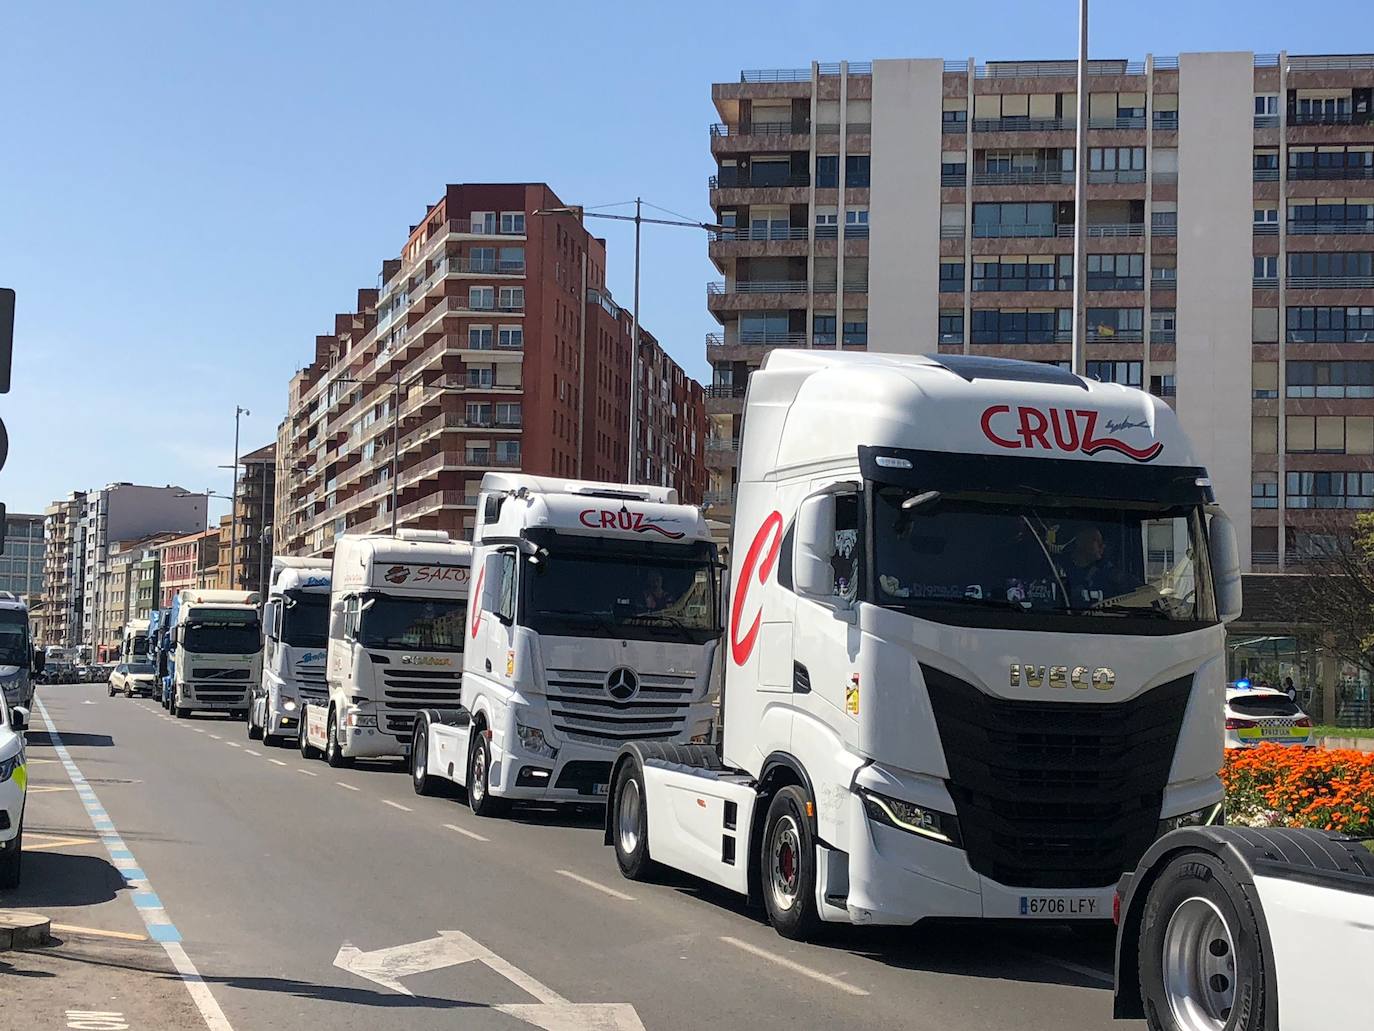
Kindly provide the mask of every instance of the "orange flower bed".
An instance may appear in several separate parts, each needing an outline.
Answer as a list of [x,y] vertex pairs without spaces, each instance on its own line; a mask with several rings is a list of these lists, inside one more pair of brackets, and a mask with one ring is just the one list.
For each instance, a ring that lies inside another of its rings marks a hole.
[[1298,826],[1337,831],[1356,836],[1374,836],[1374,753],[1346,750],[1325,750],[1262,744],[1253,749],[1228,750],[1221,774],[1226,793],[1227,822],[1250,826]]

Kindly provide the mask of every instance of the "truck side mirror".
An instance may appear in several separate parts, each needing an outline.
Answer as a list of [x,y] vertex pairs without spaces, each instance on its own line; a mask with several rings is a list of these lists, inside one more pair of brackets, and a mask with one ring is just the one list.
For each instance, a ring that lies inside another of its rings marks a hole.
[[800,505],[796,521],[793,577],[798,593],[811,598],[830,598],[834,597],[835,577],[831,562],[834,553],[836,512],[834,494],[826,493],[805,498]]
[[32,671],[34,675],[42,674],[46,667],[46,658],[43,649],[34,647],[32,657]]
[[1208,528],[1208,547],[1211,573],[1215,594],[1218,617],[1224,622],[1234,621],[1242,612],[1242,588],[1240,560],[1234,526],[1229,517],[1220,512],[1211,516]]

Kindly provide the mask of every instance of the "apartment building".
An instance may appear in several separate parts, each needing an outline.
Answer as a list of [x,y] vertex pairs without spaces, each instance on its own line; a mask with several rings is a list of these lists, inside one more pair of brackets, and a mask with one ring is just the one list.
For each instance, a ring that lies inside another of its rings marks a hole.
[[[277,476],[277,446],[274,442],[240,457],[233,526],[222,535],[221,546],[225,550],[223,587],[228,588],[236,578],[233,589],[259,591],[265,595],[269,577],[275,513],[275,499]],[[237,550],[233,556],[228,554],[235,541]],[[234,575],[229,574],[231,563],[235,571]]]
[[[1333,515],[1374,508],[1374,263],[1374,57],[1202,53],[1091,62],[1088,107],[1086,358],[1088,375],[1150,390],[1176,406],[1237,526],[1247,570],[1291,570],[1330,529]],[[708,337],[708,500],[728,519],[745,383],[771,347],[863,348],[912,353],[975,353],[1067,364],[1072,330],[1076,65],[1072,62],[978,62],[971,59],[814,64],[809,69],[751,71],[711,89],[720,120],[708,134],[718,169],[708,188],[719,224],[709,251],[724,280],[708,286],[708,308],[722,328]]]
[[72,647],[78,644],[83,604],[81,593],[84,582],[82,563],[84,556],[84,540],[81,528],[81,518],[85,505],[85,492],[73,492],[68,498],[53,502],[45,508],[45,545],[43,567],[43,593],[45,598],[41,639],[47,646]]
[[[354,311],[336,315],[332,333],[316,338],[313,360],[289,383],[288,412],[278,436],[276,551],[299,555],[327,555],[337,534],[389,530],[394,496],[399,526],[437,528],[469,538],[480,480],[489,469],[518,469],[548,475],[623,480],[630,469],[629,441],[631,320],[605,287],[606,243],[588,233],[577,216],[544,183],[451,185],[409,232],[399,255],[383,262],[377,287],[358,290]],[[704,437],[703,408],[691,408],[684,376],[643,333],[640,349],[651,357],[641,440],[645,451],[634,467],[677,478],[684,497],[699,497],[704,487]],[[674,452],[680,442],[698,449],[692,462]]]
[[637,397],[638,413],[635,428],[638,460],[635,482],[675,487],[682,501],[694,504],[702,503],[707,477],[705,464],[706,428],[705,392],[702,386],[686,373],[662,348],[656,339],[641,328],[639,365],[640,383]]
[[45,559],[45,515],[12,513],[6,515],[3,552],[0,556],[0,591],[8,591],[32,603],[42,597]]
[[151,613],[152,584],[156,579],[157,558],[160,546],[174,538],[175,534],[159,533],[136,540],[115,542],[111,547],[105,571],[97,587],[98,604],[96,608],[100,615],[100,624],[95,642],[96,660],[108,661],[118,654],[122,645],[123,629],[130,623],[146,622]]
[[218,587],[218,573],[220,558],[220,528],[211,528],[172,538],[161,544],[157,550],[159,570],[159,607],[168,608],[177,592],[183,589],[214,588]]

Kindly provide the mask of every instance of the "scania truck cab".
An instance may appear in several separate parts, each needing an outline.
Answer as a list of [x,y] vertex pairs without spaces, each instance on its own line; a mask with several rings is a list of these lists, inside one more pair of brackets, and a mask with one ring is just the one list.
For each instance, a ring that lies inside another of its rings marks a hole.
[[247,729],[249,739],[298,739],[302,706],[307,703],[322,704],[326,699],[325,663],[328,632],[331,567],[330,560],[273,556],[272,577],[263,613],[263,673],[248,712]]
[[772,925],[785,937],[811,938],[823,922],[908,925],[933,917],[1071,921],[1111,919],[1114,885],[1168,829],[1220,819],[1225,622],[1240,613],[1240,578],[1235,533],[1172,409],[1150,394],[1038,364],[968,357],[775,352],[751,378],[745,407],[725,638],[724,734],[720,750],[628,745],[614,769],[606,835],[627,878],[645,877],[659,862],[762,900]]
[[340,536],[334,544],[326,668],[328,696],[324,703],[306,705],[299,740],[303,756],[323,756],[331,766],[346,766],[357,758],[408,757],[416,714],[427,706],[454,711],[461,703],[461,678],[472,547],[437,530],[401,529],[396,536]]
[[477,581],[470,604],[461,714],[426,714],[418,727],[412,771],[419,791],[431,776],[466,786],[471,807],[480,815],[497,815],[513,800],[599,802],[607,793],[612,760],[626,740],[684,743],[709,740],[714,715],[711,670],[719,639],[716,551],[700,509],[679,503],[673,488],[573,481],[517,474],[487,473],[482,481],[472,563]]
[[172,707],[176,718],[184,718],[194,711],[229,712],[234,718],[245,719],[252,689],[260,680],[262,648],[258,593],[251,591],[182,589],[177,596],[170,640],[172,652]]

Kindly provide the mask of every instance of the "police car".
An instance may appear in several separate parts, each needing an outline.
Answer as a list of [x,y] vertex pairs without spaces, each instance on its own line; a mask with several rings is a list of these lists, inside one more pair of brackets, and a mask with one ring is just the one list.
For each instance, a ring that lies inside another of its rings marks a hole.
[[10,707],[0,693],[0,889],[17,887],[19,882],[22,842],[22,822],[27,783],[24,732],[27,725],[28,711],[21,707]]
[[1265,741],[1285,745],[1313,747],[1312,721],[1286,693],[1271,688],[1251,686],[1248,681],[1240,680],[1227,688],[1225,707],[1225,745],[1227,749],[1251,748]]

